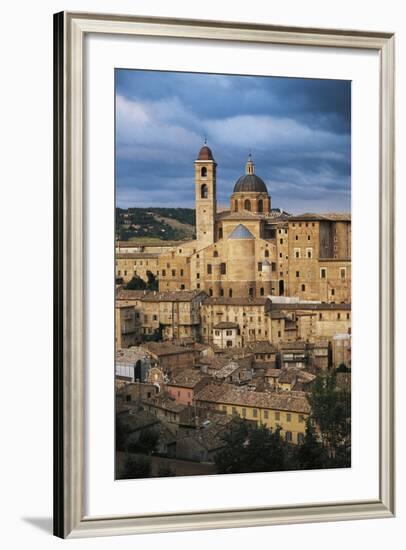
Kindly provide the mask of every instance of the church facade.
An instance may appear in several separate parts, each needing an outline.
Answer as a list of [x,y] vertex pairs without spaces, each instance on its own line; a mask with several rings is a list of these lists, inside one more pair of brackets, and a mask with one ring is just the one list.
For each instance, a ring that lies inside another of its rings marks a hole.
[[351,302],[351,214],[331,213],[325,214],[307,213],[300,215],[290,215],[278,209],[273,209],[267,185],[255,172],[254,163],[250,155],[245,167],[245,173],[235,183],[228,210],[217,211],[216,187],[217,164],[210,148],[205,144],[200,150],[194,164],[196,212],[196,240],[177,244],[161,251],[158,258],[159,291],[201,290],[211,297],[224,299],[242,298],[253,299],[265,296],[283,296],[335,304]]

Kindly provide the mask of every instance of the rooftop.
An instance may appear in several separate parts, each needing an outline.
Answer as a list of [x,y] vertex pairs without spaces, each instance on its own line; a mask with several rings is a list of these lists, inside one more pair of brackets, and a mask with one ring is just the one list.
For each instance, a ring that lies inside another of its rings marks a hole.
[[223,384],[209,384],[195,395],[195,400],[223,404],[228,404],[261,408],[289,411],[303,413],[309,413],[310,409],[305,392],[261,392],[250,390],[246,388],[223,383]]
[[213,326],[214,329],[238,329],[239,325],[237,323],[231,322],[223,321],[218,323]]
[[267,298],[265,297],[252,297],[246,296],[248,297],[208,297],[203,300],[203,304],[208,306],[213,305],[258,305],[265,305]]
[[351,213],[336,213],[332,212],[330,213],[325,213],[321,214],[315,213],[305,213],[298,215],[291,216],[289,219],[289,222],[304,221],[351,221]]
[[205,297],[206,295],[203,291],[193,290],[190,291],[186,290],[182,290],[178,291],[171,291],[165,292],[151,291],[141,298],[143,302],[160,302],[164,301],[173,302],[189,302],[193,300],[198,296]]
[[146,352],[141,347],[137,346],[133,346],[128,348],[120,348],[116,349],[115,359],[117,363],[135,363],[141,359],[145,359],[147,356]]
[[173,375],[168,383],[169,386],[173,385],[174,386],[178,386],[188,388],[193,388],[203,379],[207,377],[201,374],[198,370],[194,369],[183,369],[174,375]]
[[255,239],[254,235],[242,224],[239,224],[230,234],[227,239],[238,240],[240,239],[245,240],[251,240]]
[[185,346],[180,346],[172,344],[169,342],[145,342],[140,347],[145,350],[145,351],[157,356],[163,356],[190,353],[194,350]]
[[136,252],[120,252],[116,253],[116,259],[157,259],[159,256],[159,254],[152,253]]
[[261,342],[257,342],[249,343],[246,347],[246,349],[255,354],[264,353],[270,353],[268,354],[274,353],[277,351],[275,347],[270,343],[265,341]]
[[144,290],[135,290],[119,289],[116,293],[115,299],[118,300],[138,300],[143,297],[147,295],[150,291]]

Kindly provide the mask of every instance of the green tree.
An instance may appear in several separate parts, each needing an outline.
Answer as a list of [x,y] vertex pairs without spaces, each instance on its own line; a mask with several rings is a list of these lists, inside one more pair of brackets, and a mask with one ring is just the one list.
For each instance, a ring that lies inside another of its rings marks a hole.
[[137,275],[136,275],[126,284],[126,289],[131,290],[144,290],[147,288],[147,284],[142,278]]
[[311,416],[315,421],[320,434],[321,442],[332,460],[341,457],[338,464],[331,464],[337,466],[347,466],[351,440],[351,393],[345,389],[338,388],[336,384],[336,372],[333,370],[318,375],[313,385],[312,390],[308,396],[308,400],[311,408]]
[[317,437],[310,418],[308,418],[306,424],[306,431],[303,443],[298,444],[295,449],[294,455],[298,468],[307,470],[310,469],[317,469],[329,467],[328,457],[326,451]]
[[148,280],[146,284],[146,288],[149,290],[158,290],[158,282],[155,276],[151,271],[148,271],[146,272]]
[[222,438],[225,444],[224,448],[219,451],[215,458],[218,473],[240,473],[247,472],[280,471],[288,468],[286,457],[286,445],[283,441],[280,435],[280,427],[273,431],[262,425],[258,427],[242,420],[233,422],[229,428],[223,433]]

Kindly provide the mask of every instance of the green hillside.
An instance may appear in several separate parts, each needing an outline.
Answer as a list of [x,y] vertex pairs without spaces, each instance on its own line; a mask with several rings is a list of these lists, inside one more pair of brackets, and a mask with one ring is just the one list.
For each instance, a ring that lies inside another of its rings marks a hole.
[[124,241],[141,238],[152,238],[166,241],[177,240],[189,240],[195,237],[195,210],[186,208],[170,208],[153,207],[149,208],[132,208],[126,209],[116,208],[116,236],[119,240]]

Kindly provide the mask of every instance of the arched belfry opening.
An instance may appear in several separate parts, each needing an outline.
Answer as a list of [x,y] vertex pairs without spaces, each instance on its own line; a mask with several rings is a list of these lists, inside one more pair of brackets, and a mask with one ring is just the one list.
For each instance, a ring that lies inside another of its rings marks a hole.
[[246,199],[244,202],[244,209],[248,211],[251,211],[251,204],[250,200]]
[[205,166],[201,168],[201,177],[207,177],[207,166],[206,168]]
[[263,205],[263,201],[264,200],[260,199],[258,201],[258,211],[259,213],[263,213],[263,209],[264,209]]
[[202,184],[204,185],[201,185],[201,198],[205,199],[208,198],[208,186],[206,184]]

